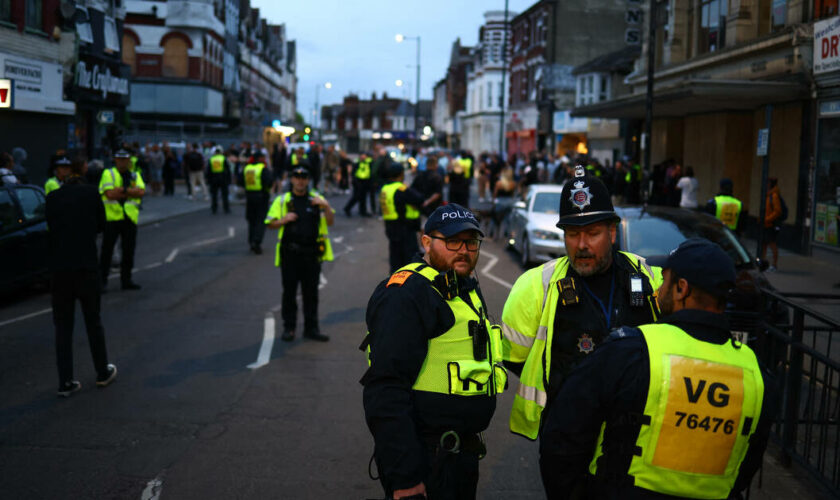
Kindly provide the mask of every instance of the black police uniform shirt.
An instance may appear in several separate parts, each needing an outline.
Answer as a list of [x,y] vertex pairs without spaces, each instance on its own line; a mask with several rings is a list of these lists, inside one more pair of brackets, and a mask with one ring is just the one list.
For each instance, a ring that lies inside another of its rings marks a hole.
[[[579,303],[565,306],[557,301],[551,352],[551,366],[548,389],[549,404],[559,389],[569,371],[605,339],[612,328],[622,325],[637,326],[655,321],[648,298],[653,292],[653,288],[646,276],[637,271],[623,254],[614,251],[612,267],[601,275],[583,278],[569,265],[566,276],[575,278]],[[643,278],[643,287],[645,298],[643,306],[631,306],[630,285],[630,276],[639,273]],[[615,279],[609,325],[603,308],[609,308],[613,274]],[[593,297],[598,297],[600,304]]]
[[429,198],[435,194],[440,194],[441,196],[437,201],[424,208],[418,207],[424,215],[428,216],[443,202],[443,179],[436,168],[418,172],[411,185],[411,188],[419,192],[424,198]]
[[[427,278],[413,273],[403,284],[386,287],[387,280],[380,283],[371,297],[367,308],[366,319],[370,335],[371,365],[360,381],[364,387],[363,400],[367,424],[375,440],[375,449],[380,473],[387,483],[398,489],[411,487],[423,481],[429,472],[426,439],[452,429],[463,435],[481,432],[487,428],[495,410],[495,397],[467,397],[411,390],[422,367],[428,351],[428,341],[444,333],[454,325],[455,318],[448,304],[432,287]],[[468,291],[476,286],[474,280],[459,278],[460,297],[469,301]],[[481,307],[486,311],[485,304],[473,304],[476,308]],[[424,262],[417,255],[414,262]]]
[[416,190],[412,188],[403,190],[397,190],[394,195],[394,201],[395,209],[401,219],[394,221],[386,221],[386,236],[393,239],[395,238],[400,239],[407,237],[417,238],[413,234],[420,229],[420,219],[404,219],[407,204],[414,205],[415,208],[419,209],[424,200],[423,196]]
[[310,196],[308,194],[300,196],[292,193],[290,201],[291,207],[286,207],[298,215],[297,220],[286,225],[283,236],[281,247],[283,249],[289,249],[289,243],[311,248],[317,246],[318,233],[320,218],[320,208],[312,205]]
[[46,219],[49,230],[49,262],[51,271],[89,270],[96,271],[100,268],[97,252],[97,233],[103,232],[106,219],[103,205],[97,188],[80,179],[76,178],[65,183],[62,188],[51,192],[46,198]]
[[[631,416],[640,417],[644,411],[649,385],[649,362],[647,346],[641,330],[631,327],[622,327],[620,332],[615,332],[571,372],[545,414],[540,442],[541,466],[544,486],[549,499],[569,498],[572,493],[587,492],[582,498],[613,499],[671,499],[676,497],[653,492],[627,484],[608,483],[589,474],[588,470],[603,422],[607,422],[604,441],[625,451],[611,454],[612,459],[602,458],[598,464],[598,472],[627,474],[641,424]],[[762,369],[765,389],[760,417],[733,491],[743,490],[761,464],[775,410],[773,395],[775,391],[773,378]],[[731,342],[729,323],[725,316],[700,310],[682,310],[661,319],[660,323],[674,325],[698,340],[715,344]]]

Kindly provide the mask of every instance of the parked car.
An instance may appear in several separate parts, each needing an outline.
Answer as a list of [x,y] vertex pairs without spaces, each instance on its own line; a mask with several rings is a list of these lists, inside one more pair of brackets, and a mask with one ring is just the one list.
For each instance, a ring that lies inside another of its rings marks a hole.
[[7,291],[39,281],[47,279],[49,275],[48,264],[48,233],[45,215],[45,195],[42,188],[32,185],[1,185],[0,190],[0,290]]
[[507,228],[508,246],[519,252],[523,266],[527,267],[535,262],[545,262],[563,256],[566,252],[563,231],[555,226],[559,217],[560,198],[562,191],[562,185],[550,184],[536,184],[529,187],[525,200],[516,202],[507,219]]

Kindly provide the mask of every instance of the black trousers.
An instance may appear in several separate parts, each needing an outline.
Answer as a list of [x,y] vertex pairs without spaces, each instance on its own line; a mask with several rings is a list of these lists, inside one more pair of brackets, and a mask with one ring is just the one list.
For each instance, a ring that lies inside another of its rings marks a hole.
[[[437,451],[429,448],[428,453],[431,470],[429,475],[424,481],[428,500],[470,500],[476,498],[479,475],[479,455],[474,452],[462,450],[458,453],[450,453]],[[392,487],[386,483],[385,479],[381,478],[387,499],[391,499],[394,491]]]
[[381,213],[381,207],[377,207],[377,200],[379,196],[381,190],[381,186],[379,182],[372,181],[369,188],[369,196],[371,211],[372,214]]
[[71,271],[57,271],[52,274],[51,289],[57,363],[60,386],[73,380],[73,364],[72,337],[74,325],[76,300],[80,301],[82,313],[84,317],[90,349],[96,371],[99,376],[107,374],[107,355],[103,328],[100,315],[100,278],[97,270],[75,270]]
[[170,196],[174,194],[174,190],[175,174],[171,170],[167,171],[164,167],[163,179],[164,183],[164,195]]
[[225,213],[229,213],[230,211],[228,195],[229,191],[227,183],[210,183],[211,203],[211,211],[215,214],[218,208],[218,197],[221,191],[222,204]]
[[132,272],[134,265],[137,231],[137,226],[127,218],[120,221],[112,221],[106,222],[104,232],[101,252],[100,267],[101,278],[103,283],[107,283],[114,248],[117,238],[120,238],[122,255],[121,262],[121,283],[125,285],[131,282]]
[[[363,215],[368,215],[367,206],[367,196],[370,189],[371,183],[369,180],[356,180],[353,184],[353,192],[352,196],[344,208],[344,212],[349,212],[355,204],[359,203],[359,213]],[[376,209],[372,206],[374,210]]]
[[392,273],[411,262],[414,256],[419,251],[414,230],[405,226],[405,222],[401,221],[388,221],[386,224],[386,234],[389,244],[389,258],[390,272]]
[[295,330],[297,321],[297,303],[296,299],[298,286],[300,284],[302,294],[304,325],[304,334],[318,329],[318,290],[321,268],[320,258],[315,252],[301,253],[286,251],[281,245],[281,266],[283,290],[282,295],[282,316],[285,330]]
[[248,222],[248,242],[251,247],[260,247],[264,237],[266,227],[264,222],[268,209],[269,198],[268,193],[262,192],[246,192],[246,219]]

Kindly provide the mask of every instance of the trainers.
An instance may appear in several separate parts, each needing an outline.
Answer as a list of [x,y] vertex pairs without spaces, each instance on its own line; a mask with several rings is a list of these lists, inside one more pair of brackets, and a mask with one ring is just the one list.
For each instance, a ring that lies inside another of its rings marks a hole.
[[99,387],[105,387],[113,382],[117,374],[117,370],[116,366],[112,364],[107,364],[107,375],[104,377],[101,376],[97,377],[96,385]]
[[316,341],[325,342],[329,341],[329,337],[320,333],[318,329],[305,333],[304,334],[304,338]]
[[81,388],[81,382],[74,380],[63,384],[61,384],[56,394],[60,397],[70,397],[73,393],[78,392]]
[[281,336],[281,340],[286,341],[291,341],[294,339],[295,335],[294,330],[284,330],[283,334]]

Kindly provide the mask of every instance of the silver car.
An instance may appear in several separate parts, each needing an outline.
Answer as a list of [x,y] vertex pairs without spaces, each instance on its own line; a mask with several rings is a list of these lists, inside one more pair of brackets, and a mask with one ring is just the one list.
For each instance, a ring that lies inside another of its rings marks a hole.
[[549,184],[538,184],[530,186],[525,201],[516,202],[508,220],[508,245],[520,253],[522,264],[526,267],[536,262],[545,262],[566,255],[566,251],[563,231],[555,226],[559,218],[559,207],[563,185]]

